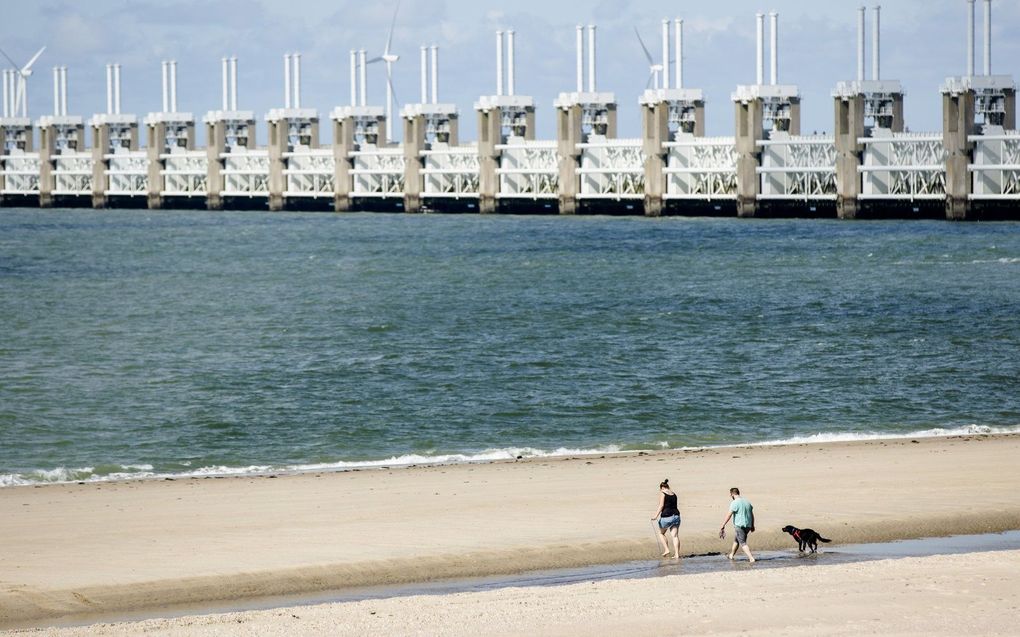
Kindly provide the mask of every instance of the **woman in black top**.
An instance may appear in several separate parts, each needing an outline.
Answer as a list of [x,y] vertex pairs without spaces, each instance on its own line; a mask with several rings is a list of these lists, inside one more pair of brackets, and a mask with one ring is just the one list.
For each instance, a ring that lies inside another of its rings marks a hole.
[[669,487],[668,478],[660,484],[660,496],[657,510],[651,519],[658,522],[659,535],[658,537],[660,545],[663,550],[662,557],[670,556],[666,537],[667,530],[672,540],[673,548],[673,559],[679,559],[679,543],[678,532],[681,521],[678,508],[677,496]]

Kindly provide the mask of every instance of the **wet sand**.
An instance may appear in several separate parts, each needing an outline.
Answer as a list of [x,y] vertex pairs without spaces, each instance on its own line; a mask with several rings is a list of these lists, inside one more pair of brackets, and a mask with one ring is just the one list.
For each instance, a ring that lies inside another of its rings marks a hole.
[[641,580],[589,582],[546,588],[514,588],[439,596],[421,596],[187,617],[44,631],[58,637],[154,635],[166,637],[281,634],[294,635],[578,635],[674,634],[697,635],[786,635],[811,637],[819,635],[1016,635],[1015,619],[1020,611],[1014,592],[1020,588],[1020,550],[894,560],[838,565],[761,570],[738,564],[732,572],[683,575]]
[[[751,542],[759,548],[789,548],[793,541],[778,530],[785,524],[816,528],[838,544],[939,535],[993,532],[1020,528],[1020,501],[1015,494],[1020,435],[721,449],[287,476],[58,485],[1,489],[0,499],[0,627],[50,624],[95,614],[165,609],[177,605],[366,586],[650,558],[656,554],[650,517],[655,507],[658,481],[667,476],[680,495],[685,553],[727,550],[728,542],[715,537],[728,505],[727,488],[738,485],[755,505],[758,529]],[[620,624],[602,623],[607,632],[642,626],[642,600],[633,614],[621,609]],[[919,563],[946,564],[948,579],[970,563],[964,558],[922,558]],[[902,583],[890,568],[870,565],[842,565],[818,569],[877,569],[872,576]],[[416,621],[417,609],[390,599],[395,620]],[[1016,552],[984,560],[991,578],[1003,560],[1017,566]],[[291,632],[291,626],[265,624],[247,633]],[[460,595],[427,598],[430,604],[457,606]],[[727,596],[726,578],[700,584]],[[531,627],[557,632],[555,617]],[[539,593],[513,591],[515,605]],[[869,595],[865,580],[847,593]],[[289,618],[266,610],[262,622]],[[653,589],[639,589],[636,598],[660,595]],[[588,623],[574,611],[560,619]],[[633,582],[604,582],[607,591]],[[456,632],[437,625],[420,631]],[[334,606],[345,610],[378,601]],[[675,596],[664,593],[654,607]],[[784,578],[762,572],[751,577]],[[744,573],[689,576],[710,578]]]

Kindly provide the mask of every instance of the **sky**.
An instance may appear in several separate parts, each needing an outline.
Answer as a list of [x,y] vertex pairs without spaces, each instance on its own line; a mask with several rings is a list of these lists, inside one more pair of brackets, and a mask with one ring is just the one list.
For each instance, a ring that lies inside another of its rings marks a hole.
[[[598,29],[598,90],[616,93],[620,137],[640,136],[639,97],[648,79],[648,65],[634,32],[638,29],[655,58],[660,59],[660,25],[663,18],[685,19],[685,85],[705,91],[707,135],[732,135],[734,114],[730,96],[736,86],[755,82],[755,12],[778,11],[780,84],[797,84],[802,96],[802,131],[807,133],[833,130],[832,91],[838,81],[855,79],[857,2],[838,0],[600,0],[589,1],[533,0],[401,0],[392,51],[402,56],[394,67],[394,82],[400,103],[418,101],[419,47],[430,43],[440,46],[440,102],[453,102],[460,108],[462,141],[476,138],[476,120],[472,104],[481,96],[495,93],[495,30],[514,28],[517,42],[517,94],[535,97],[538,137],[550,139],[556,134],[552,103],[558,93],[575,89],[575,25],[594,23]],[[381,54],[397,0],[3,0],[0,4],[0,48],[21,64],[46,45],[28,85],[31,117],[52,114],[52,66],[69,67],[69,113],[87,116],[105,110],[105,64],[122,64],[122,111],[142,116],[161,109],[161,59],[177,59],[179,109],[199,116],[220,106],[220,58],[231,54],[239,58],[239,109],[255,111],[259,123],[258,144],[266,143],[265,112],[283,105],[283,54],[302,53],[302,106],[316,108],[324,122],[334,106],[349,104],[349,50],[364,47],[370,56]],[[882,4],[882,77],[901,80],[906,92],[906,126],[915,131],[941,130],[939,87],[947,76],[963,74],[966,60],[966,0],[886,0]],[[1020,76],[1020,1],[993,1],[993,73]],[[369,103],[384,105],[385,73],[383,65],[370,66]],[[982,69],[982,0],[977,1],[977,67]],[[870,73],[872,4],[868,4],[868,63]],[[328,139],[329,126],[322,126],[323,141]]]

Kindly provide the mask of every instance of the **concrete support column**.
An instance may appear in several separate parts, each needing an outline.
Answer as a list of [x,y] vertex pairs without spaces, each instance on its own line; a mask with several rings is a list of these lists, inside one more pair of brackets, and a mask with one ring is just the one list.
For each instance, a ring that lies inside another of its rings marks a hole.
[[644,164],[644,179],[645,187],[644,210],[646,216],[657,217],[661,215],[664,207],[663,195],[665,194],[666,184],[663,171],[666,165],[667,153],[663,145],[669,138],[669,103],[659,102],[654,104],[642,106],[643,151],[646,157]]
[[837,206],[837,216],[842,219],[853,219],[859,214],[859,197],[861,190],[861,175],[858,169],[861,164],[864,148],[858,141],[864,136],[864,95],[859,94],[847,97],[834,97],[835,115],[835,129]]
[[158,209],[162,208],[163,177],[161,173],[163,166],[163,162],[160,156],[165,150],[166,130],[167,126],[166,122],[158,121],[147,124],[148,189],[147,196],[147,205],[149,209]]
[[93,134],[92,155],[93,159],[92,192],[92,207],[97,208],[102,208],[106,206],[106,193],[107,183],[105,154],[109,153],[110,137],[110,129],[108,124],[100,124],[93,127]]
[[580,152],[577,146],[582,140],[582,109],[580,105],[575,104],[564,108],[558,108],[556,112],[557,116],[557,151],[559,168],[558,175],[559,201],[559,214],[575,214],[577,210],[577,196],[579,189],[578,172]]
[[478,142],[479,158],[479,212],[483,214],[496,213],[496,195],[498,191],[498,177],[496,171],[499,166],[501,152],[495,147],[503,142],[501,121],[502,117],[501,108],[495,107],[488,110],[478,110],[478,122],[479,138]]
[[761,191],[761,181],[756,169],[760,166],[761,154],[756,142],[763,139],[763,102],[756,98],[745,102],[735,101],[736,117],[736,130],[735,143],[737,155],[737,211],[739,217],[754,217],[757,212],[757,198]]
[[790,118],[789,135],[794,136],[801,135],[801,99],[798,97],[790,97]]
[[268,144],[267,148],[269,164],[268,188],[269,188],[268,205],[269,211],[281,211],[284,207],[284,193],[286,189],[286,181],[283,171],[286,165],[283,155],[288,149],[288,135],[289,119],[281,118],[274,121],[268,121]]
[[421,171],[423,167],[423,161],[420,154],[425,145],[425,130],[426,124],[424,115],[416,115],[404,119],[404,143],[405,167],[404,204],[405,212],[412,213],[421,212],[421,194],[423,187]]
[[353,187],[351,171],[352,167],[350,153],[354,148],[354,119],[349,117],[334,119],[333,128],[333,141],[332,146],[334,162],[334,212],[347,212],[351,210],[351,194]]
[[891,130],[895,133],[901,133],[905,130],[904,107],[904,94],[898,94],[893,96],[893,118]]
[[1013,89],[1004,89],[1005,101],[1005,112],[1003,126],[1004,130],[1016,130],[1016,91]]
[[946,217],[952,220],[970,220],[970,205],[969,196],[972,192],[972,177],[967,168],[972,160],[973,145],[968,141],[968,136],[975,132],[975,94],[973,90],[966,90],[956,94],[947,92],[943,94],[943,124],[944,144],[946,155]]
[[208,210],[218,210],[223,208],[223,199],[221,194],[223,189],[223,161],[220,156],[226,146],[226,129],[223,121],[215,121],[207,124],[207,183],[206,187],[207,195],[206,205]]
[[[52,125],[45,125],[40,128],[40,146],[39,150],[40,162],[39,197],[39,207],[48,208],[53,206],[53,191],[55,186],[53,172],[53,158],[56,148],[55,138],[56,128]],[[0,181],[0,190],[4,186]]]

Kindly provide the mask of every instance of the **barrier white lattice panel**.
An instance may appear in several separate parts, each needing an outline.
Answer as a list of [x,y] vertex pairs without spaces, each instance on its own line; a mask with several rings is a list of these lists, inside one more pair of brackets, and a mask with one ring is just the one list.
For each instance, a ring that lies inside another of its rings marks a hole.
[[496,146],[497,150],[501,151],[500,164],[496,171],[499,181],[498,198],[527,198],[558,197],[558,166],[557,145],[555,141],[530,141]]
[[389,148],[369,148],[362,150],[351,152],[352,167],[350,171],[352,178],[352,196],[367,197],[400,198],[404,197],[405,159],[403,149],[399,147]]
[[434,197],[479,197],[479,162],[478,149],[472,146],[464,147],[441,147],[421,152],[425,164],[422,170],[423,184],[422,196]]
[[666,178],[666,191],[663,198],[672,199],[694,199],[698,200],[735,199],[737,192],[737,156],[734,137],[718,137],[716,138],[695,138],[665,143],[668,153],[664,174]]
[[334,193],[334,178],[335,162],[331,148],[325,149],[307,149],[284,154],[287,167],[283,170],[286,180],[285,196],[308,197],[332,197]]
[[252,150],[244,152],[234,152],[221,155],[224,160],[224,168],[222,172],[224,180],[222,194],[226,196],[268,196],[269,188],[269,161],[267,152],[263,150]]
[[858,141],[865,145],[863,164],[859,169],[862,174],[862,188],[861,199],[900,199],[904,200],[945,199],[945,167],[946,155],[941,134],[919,133],[897,133],[889,137],[863,138]]
[[108,163],[106,171],[107,181],[106,193],[110,195],[146,195],[148,184],[148,161],[147,154],[143,151],[131,151],[111,154],[105,156]]
[[1020,132],[1011,131],[998,135],[973,136],[969,138],[974,144],[974,163],[968,167],[973,175],[973,192],[971,199],[987,199],[1020,200]]
[[177,152],[161,156],[164,161],[164,167],[161,171],[163,178],[163,185],[162,196],[204,196],[207,191],[208,167],[208,154],[204,151],[197,151]]
[[642,148],[642,141],[638,139],[607,139],[577,145],[581,152],[581,164],[577,172],[580,178],[580,187],[578,198],[601,199],[619,199],[644,198],[644,164],[645,158]]
[[756,143],[762,150],[761,166],[755,170],[761,178],[761,199],[820,200],[834,200],[837,192],[836,181],[836,152],[833,138],[822,136],[790,136],[775,140],[764,140]]
[[40,159],[38,153],[23,153],[0,156],[0,170],[3,176],[3,189],[0,193],[12,195],[35,195],[39,193],[40,173]]
[[92,171],[93,167],[93,158],[91,153],[62,153],[54,158],[54,185],[53,194],[65,196],[91,196],[93,189]]

